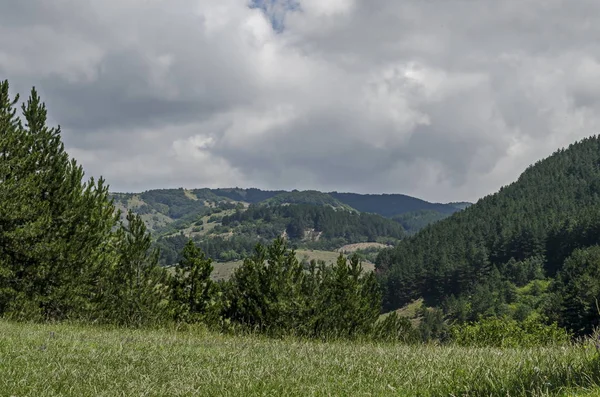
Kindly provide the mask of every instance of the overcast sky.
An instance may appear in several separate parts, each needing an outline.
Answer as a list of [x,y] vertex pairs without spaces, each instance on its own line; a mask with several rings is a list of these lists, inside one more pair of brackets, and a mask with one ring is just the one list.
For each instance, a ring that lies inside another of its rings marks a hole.
[[52,123],[61,125],[68,152],[82,164],[89,176],[105,176],[114,191],[135,191],[166,187],[244,187],[333,190],[366,193],[403,193],[434,201],[476,200],[515,180],[528,165],[581,138],[598,133],[600,122],[600,4],[597,0],[185,0],[0,0],[0,79],[8,78],[13,91],[25,94],[34,84],[49,108]]

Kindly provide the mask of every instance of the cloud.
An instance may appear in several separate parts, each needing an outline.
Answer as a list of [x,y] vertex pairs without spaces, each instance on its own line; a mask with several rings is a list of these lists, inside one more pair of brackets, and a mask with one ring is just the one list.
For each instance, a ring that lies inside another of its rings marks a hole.
[[496,1],[438,0],[423,1],[309,0],[111,0],[86,2],[67,0],[51,2],[35,0],[0,4],[0,78],[8,78],[15,90],[24,94],[35,84],[48,105],[52,123],[61,123],[68,151],[82,163],[88,175],[104,175],[114,190],[128,191],[162,187],[243,186],[270,188],[406,193],[434,201],[475,200],[516,179],[526,166],[577,139],[597,133],[600,122],[600,44],[595,39],[599,34],[600,3],[590,0],[571,2],[563,0]]

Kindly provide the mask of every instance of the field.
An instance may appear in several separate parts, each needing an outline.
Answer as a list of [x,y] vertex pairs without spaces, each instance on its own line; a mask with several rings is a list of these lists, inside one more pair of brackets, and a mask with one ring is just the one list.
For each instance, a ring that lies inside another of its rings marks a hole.
[[[339,252],[316,250],[297,250],[296,253],[299,260],[305,259],[309,261],[313,259],[317,261],[322,260],[329,264],[333,264],[338,260]],[[241,265],[244,261],[233,261],[229,262],[213,262],[214,269],[211,277],[215,280],[221,280],[228,279],[233,273],[235,269]],[[366,271],[374,271],[374,264],[367,262],[363,262],[362,265]]]
[[7,396],[309,396],[548,396],[600,396],[598,385],[600,374],[598,355],[594,348],[575,347],[516,350],[478,349],[452,347],[380,345],[365,343],[334,342],[328,343],[287,340],[271,340],[254,336],[239,337],[218,335],[199,329],[183,331],[169,330],[130,330],[71,325],[42,325],[18,324],[0,321],[0,395]]
[[371,242],[368,242],[364,243],[360,243],[348,244],[339,248],[338,252],[350,253],[354,252],[358,250],[362,250],[366,249],[373,248],[381,249],[391,247],[389,246],[384,244]]

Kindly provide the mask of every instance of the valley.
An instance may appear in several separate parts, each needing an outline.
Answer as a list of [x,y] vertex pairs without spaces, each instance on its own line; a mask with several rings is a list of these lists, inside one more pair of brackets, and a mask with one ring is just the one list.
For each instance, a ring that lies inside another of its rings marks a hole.
[[422,228],[469,206],[469,202],[444,204],[432,203],[401,194],[364,195],[345,193],[325,193],[314,191],[265,191],[257,189],[180,189],[147,190],[142,193],[112,193],[116,208],[121,211],[123,218],[129,209],[141,216],[161,253],[161,264],[168,267],[177,263],[179,253],[187,240],[192,238],[215,262],[214,278],[218,280],[227,278],[236,267],[240,265],[243,257],[251,253],[256,243],[266,243],[277,237],[285,237],[298,251],[299,259],[309,262],[313,260],[334,263],[340,252],[347,254],[357,252],[363,259],[365,268],[373,271],[376,254],[383,248],[393,246],[401,239],[413,234]]

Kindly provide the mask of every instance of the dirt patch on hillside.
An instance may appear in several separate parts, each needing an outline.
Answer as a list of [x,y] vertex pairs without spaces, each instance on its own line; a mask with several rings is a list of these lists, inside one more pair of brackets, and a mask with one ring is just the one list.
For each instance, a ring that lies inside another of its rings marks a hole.
[[369,248],[382,248],[380,249],[386,248],[391,246],[389,246],[384,244],[372,242],[367,242],[365,243],[361,243],[349,244],[342,247],[338,249],[338,252],[349,253]]

